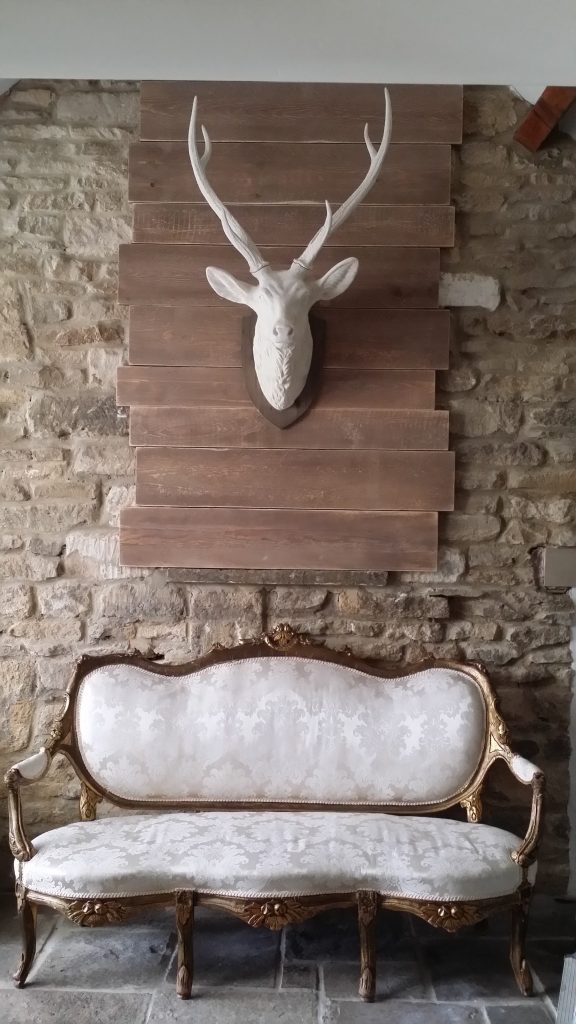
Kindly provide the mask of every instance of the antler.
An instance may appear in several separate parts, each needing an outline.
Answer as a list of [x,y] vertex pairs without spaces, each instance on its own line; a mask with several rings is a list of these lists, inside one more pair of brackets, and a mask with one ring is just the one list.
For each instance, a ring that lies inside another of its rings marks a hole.
[[325,222],[314,236],[301,256],[293,261],[305,270],[309,270],[327,239],[349,216],[356,206],[360,204],[377,180],[389,145],[392,129],[392,116],[389,93],[385,88],[385,118],[382,139],[377,151],[370,140],[368,124],[364,127],[364,138],[370,157],[370,166],[362,182],[343,204],[333,213],[330,203],[326,201],[326,215]]
[[256,276],[260,270],[269,265],[268,261],[264,260],[258,248],[218,196],[210,184],[205,173],[205,168],[210,158],[212,147],[208,132],[202,124],[201,129],[204,141],[204,153],[200,158],[196,142],[197,97],[194,97],[188,136],[188,147],[192,167],[198,187],[212,209],[220,219],[225,235],[247,262],[252,275]]

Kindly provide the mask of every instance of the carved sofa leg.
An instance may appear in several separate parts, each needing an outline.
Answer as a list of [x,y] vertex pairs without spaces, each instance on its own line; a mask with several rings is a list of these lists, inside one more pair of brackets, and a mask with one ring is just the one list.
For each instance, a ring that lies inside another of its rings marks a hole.
[[522,995],[529,996],[533,995],[533,979],[531,970],[526,957],[526,937],[529,909],[532,893],[531,889],[523,896],[519,905],[513,909],[512,931],[510,949],[510,960],[515,978]]
[[178,891],[176,895],[177,958],[177,978],[176,985],[177,995],[182,999],[190,999],[193,976],[193,930],[194,908],[194,893],[189,891]]
[[376,980],[376,944],[375,927],[378,908],[378,892],[367,890],[360,890],[357,895],[358,905],[358,918],[360,941],[360,954],[361,968],[359,988],[359,995],[365,1002],[373,1002],[375,998]]
[[22,951],[20,964],[13,978],[17,988],[23,988],[33,963],[36,951],[36,927],[37,907],[29,901],[26,896],[18,894],[18,903],[22,932]]

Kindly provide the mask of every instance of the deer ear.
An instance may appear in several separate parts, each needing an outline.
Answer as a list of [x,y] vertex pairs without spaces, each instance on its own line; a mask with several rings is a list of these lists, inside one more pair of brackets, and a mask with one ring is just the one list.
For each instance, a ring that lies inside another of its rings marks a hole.
[[333,299],[347,290],[354,280],[358,270],[359,264],[358,260],[354,257],[350,257],[333,266],[323,277],[318,280],[317,285],[319,292],[319,299],[328,300]]
[[206,267],[206,276],[209,283],[213,290],[220,296],[230,301],[242,304],[249,304],[248,299],[253,289],[252,286],[236,279],[233,275],[221,269],[214,267]]

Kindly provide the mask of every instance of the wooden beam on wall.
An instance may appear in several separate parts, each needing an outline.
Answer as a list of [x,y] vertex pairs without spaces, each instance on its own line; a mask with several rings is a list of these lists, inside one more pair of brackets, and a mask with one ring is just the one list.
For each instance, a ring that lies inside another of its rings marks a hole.
[[436,568],[437,516],[435,512],[411,513],[282,510],[274,509],[131,507],[121,512],[120,555],[122,565],[168,567],[277,569],[362,570],[374,572],[386,570],[430,570]]
[[[207,265],[216,265],[242,278],[248,276],[245,261],[229,244],[199,246],[191,245],[134,244],[120,245],[120,270],[119,301],[131,305],[150,304],[196,306],[221,306],[223,301],[211,288],[206,279],[205,269]],[[315,262],[315,272],[320,276],[342,259],[355,255],[361,262],[355,285],[330,303],[332,308],[434,307],[438,305],[439,250],[431,248],[401,248],[380,246],[342,247],[326,245]],[[298,247],[269,246],[261,248],[262,254],[272,265],[287,266],[302,253]],[[322,304],[318,304],[317,311],[322,316]]]
[[[376,310],[331,308],[329,304],[322,308],[321,317],[326,322],[325,366],[365,369],[444,369],[448,367],[450,324],[450,311],[438,309],[394,309]],[[241,366],[241,321],[249,312],[240,305],[222,302],[218,307],[198,307],[192,317],[187,307],[169,306],[136,306],[131,308],[129,330],[130,363],[169,366]]]
[[341,449],[441,450],[448,448],[448,413],[440,410],[353,409],[345,416],[341,409],[315,407],[314,416],[306,416],[286,430],[280,430],[269,422],[253,407],[247,406],[230,408],[200,404],[195,407],[132,406],[130,414],[130,444],[137,446],[156,446],[264,448]]
[[556,126],[562,116],[569,108],[576,99],[576,87],[553,87],[549,86],[543,92],[537,102],[518,127],[513,138],[531,152],[536,152]]
[[[193,98],[198,95],[201,121],[208,126],[212,141],[311,141],[358,142],[362,137],[363,124],[368,121],[373,138],[378,139],[384,115],[384,91],[382,85],[305,83],[183,82],[147,81],[141,85],[141,139],[146,140],[186,140]],[[462,86],[390,85],[395,142],[440,143],[460,144],[462,138]]]

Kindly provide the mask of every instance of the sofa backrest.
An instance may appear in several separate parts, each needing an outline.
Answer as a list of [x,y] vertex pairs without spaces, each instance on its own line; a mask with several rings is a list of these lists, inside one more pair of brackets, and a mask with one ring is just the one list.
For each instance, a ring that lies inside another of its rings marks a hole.
[[264,654],[253,656],[247,655],[169,674],[166,668],[115,660],[86,671],[77,686],[73,707],[73,748],[82,773],[94,788],[121,802],[234,804],[390,805],[411,807],[452,803],[474,777],[486,750],[488,714],[486,694],[471,670],[444,666],[424,668],[386,678],[351,664],[320,660],[316,657]]

